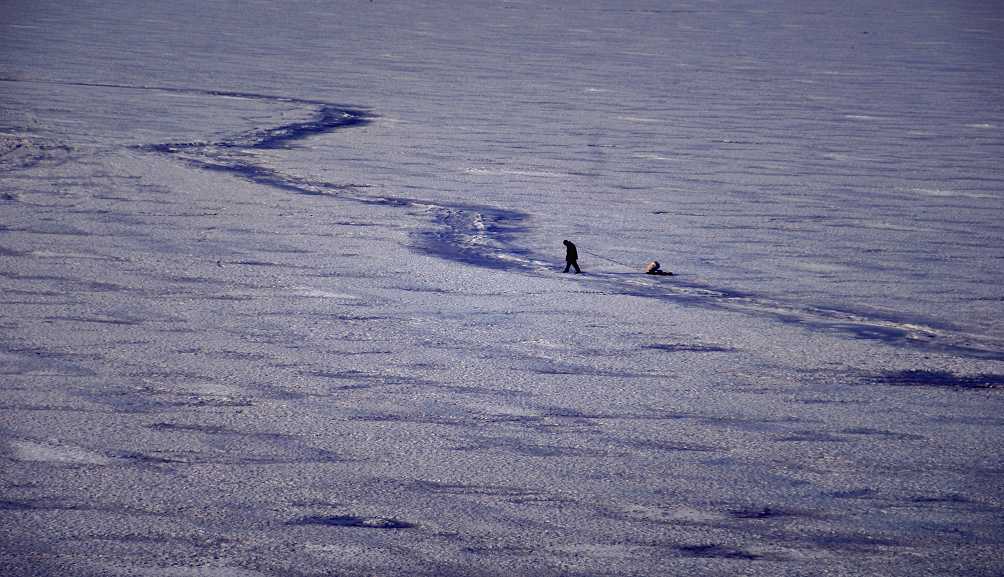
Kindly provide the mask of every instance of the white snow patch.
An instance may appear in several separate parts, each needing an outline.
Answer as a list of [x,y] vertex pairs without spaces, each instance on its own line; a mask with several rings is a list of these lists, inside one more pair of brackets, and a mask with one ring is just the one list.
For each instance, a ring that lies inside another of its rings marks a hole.
[[505,253],[501,253],[494,256],[499,260],[501,260],[525,264],[535,264],[539,265],[544,264],[539,261],[532,261],[528,259],[511,254]]
[[913,188],[909,191],[927,196],[944,198],[959,197],[977,199],[991,199],[995,197],[990,194],[967,192],[943,189],[921,188]]
[[677,159],[653,153],[640,153],[633,155],[637,158],[649,160],[670,161]]
[[360,299],[358,296],[346,293],[334,292],[313,287],[294,287],[293,291],[300,296],[311,298],[325,298],[332,299],[353,300]]
[[521,342],[538,347],[553,349],[565,349],[568,347],[566,345],[550,340],[536,338],[538,339],[528,339]]
[[549,178],[565,178],[568,174],[554,171],[542,170],[510,169],[469,168],[463,171],[468,174],[482,176],[504,176],[508,175],[519,176],[529,176]]
[[480,213],[476,213],[472,219],[472,227],[477,231],[475,234],[468,237],[468,242],[472,244],[485,245],[488,241],[487,230],[487,226],[485,223],[484,216]]
[[639,123],[659,123],[663,122],[662,120],[653,118],[633,116],[620,116],[616,119],[621,120],[628,122]]
[[15,460],[37,462],[61,463],[87,465],[110,465],[117,461],[100,453],[77,446],[51,443],[43,443],[26,440],[20,440],[11,442]]

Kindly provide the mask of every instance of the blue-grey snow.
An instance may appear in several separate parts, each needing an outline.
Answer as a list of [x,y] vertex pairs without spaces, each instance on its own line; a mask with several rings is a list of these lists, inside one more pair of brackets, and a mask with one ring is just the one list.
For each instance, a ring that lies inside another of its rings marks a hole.
[[[570,0],[299,0],[295,1],[11,0],[0,6],[0,570],[5,577],[520,576],[995,576],[1004,574],[1004,137],[1004,13],[996,0]],[[582,274],[565,273],[565,239],[577,245]],[[652,259],[673,275],[643,274]]]

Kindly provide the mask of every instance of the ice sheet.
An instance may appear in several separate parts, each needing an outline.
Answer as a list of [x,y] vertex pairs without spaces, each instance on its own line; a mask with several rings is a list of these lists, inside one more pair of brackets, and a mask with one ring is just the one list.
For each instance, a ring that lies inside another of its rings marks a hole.
[[[0,20],[0,327],[0,483],[0,563],[6,575],[967,575],[1001,574],[1002,306],[1001,13],[991,2],[575,2],[114,2],[13,2]],[[563,238],[577,243],[584,275],[563,275]],[[652,258],[675,276],[640,274]]]

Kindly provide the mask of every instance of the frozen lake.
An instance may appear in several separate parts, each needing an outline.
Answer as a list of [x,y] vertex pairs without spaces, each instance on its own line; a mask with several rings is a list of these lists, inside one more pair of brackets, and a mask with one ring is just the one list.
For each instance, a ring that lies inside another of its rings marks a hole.
[[[0,567],[4,575],[284,576],[289,575],[1001,575],[1004,415],[1004,169],[1004,13],[996,2],[471,2],[76,2],[42,0],[0,7],[0,374]],[[583,275],[562,275],[565,238],[578,244]],[[659,278],[640,273],[652,258],[676,274]]]

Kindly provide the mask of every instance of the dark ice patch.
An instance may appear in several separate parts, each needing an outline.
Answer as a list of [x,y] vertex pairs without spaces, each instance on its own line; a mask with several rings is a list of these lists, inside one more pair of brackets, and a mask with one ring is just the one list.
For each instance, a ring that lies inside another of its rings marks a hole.
[[400,423],[429,424],[449,426],[458,426],[465,427],[471,424],[469,419],[463,417],[440,415],[428,415],[424,414],[416,415],[381,413],[372,413],[374,414],[359,415],[348,417],[348,420],[364,422],[387,422]]
[[375,517],[365,517],[349,515],[339,515],[331,516],[315,515],[300,518],[286,523],[290,525],[316,525],[336,527],[343,527],[377,529],[406,529],[415,528],[415,524],[393,518]]
[[827,433],[822,431],[803,430],[792,432],[792,433],[778,438],[777,441],[800,442],[846,442],[848,439]]
[[[26,296],[49,297],[54,297],[63,296],[63,293],[57,291],[47,290],[26,290],[10,288],[4,290],[4,295],[7,296],[11,295]],[[46,299],[43,301],[38,301],[47,303],[52,302],[52,299]]]
[[333,386],[328,388],[329,391],[345,391],[364,390],[372,388],[374,385],[370,384],[360,383],[354,384],[349,384],[338,386]]
[[147,425],[147,428],[160,431],[171,431],[194,432],[211,435],[215,434],[234,433],[234,431],[219,426],[205,425],[184,424],[161,422]]
[[0,410],[11,411],[51,411],[85,413],[100,413],[105,412],[80,407],[70,406],[64,406],[45,404],[16,403],[14,404],[0,404]]
[[867,428],[848,428],[841,430],[841,433],[852,435],[868,436],[881,437],[898,440],[925,440],[926,437],[918,435],[882,430]]
[[133,326],[141,324],[143,321],[138,319],[118,318],[103,318],[93,317],[71,316],[57,316],[46,316],[44,320],[53,321],[64,321],[86,323]]
[[0,500],[0,511],[21,511],[34,509],[31,501],[10,500]]
[[166,143],[141,147],[151,151],[166,153],[178,153],[192,150],[215,149],[270,149],[289,148],[290,144],[312,136],[334,131],[341,128],[365,125],[372,121],[373,116],[363,110],[342,107],[314,102],[309,102],[314,105],[320,104],[313,117],[306,121],[253,130],[231,138],[213,143],[199,142]]
[[434,294],[455,295],[457,291],[448,290],[434,287],[430,288],[414,286],[394,286],[393,289],[408,292],[421,293]]
[[33,228],[22,229],[24,232],[41,235],[64,236],[92,236],[90,232],[65,224],[47,222],[38,224]]
[[180,458],[153,456],[170,463],[179,462],[214,462],[252,464],[329,463],[346,461],[341,456],[330,450],[312,445],[296,435],[271,432],[244,432],[219,426],[157,422],[147,427],[159,431],[207,434],[207,446],[212,447],[216,452],[198,453],[184,452]]
[[97,392],[86,392],[80,393],[84,398],[111,407],[115,410],[130,413],[146,413],[159,412],[184,407],[249,407],[254,404],[251,398],[211,395],[202,395],[195,393],[173,393],[161,390],[139,388],[131,390],[113,390]]
[[[414,247],[423,253],[447,260],[480,267],[503,270],[530,270],[531,252],[518,247],[517,238],[529,229],[526,222],[529,218],[528,213],[485,206],[459,206],[439,207],[434,219],[436,227],[428,231],[423,231],[414,235]],[[488,246],[470,239],[490,237],[493,246]],[[498,258],[503,255],[524,257],[525,261]]]
[[738,519],[772,519],[782,517],[794,516],[795,513],[775,507],[765,506],[763,507],[755,507],[735,509],[728,511],[729,515]]
[[892,345],[940,351],[976,358],[1000,360],[1004,358],[999,342],[981,338],[975,340],[936,319],[877,310],[821,306],[778,300],[768,295],[762,295],[710,284],[684,274],[673,277],[672,283],[653,286],[624,286],[618,279],[609,277],[606,283],[613,286],[613,291],[634,296],[656,299],[691,306],[737,311],[756,316],[772,318],[783,323],[801,326],[817,331],[849,335],[857,339],[878,340]]
[[918,504],[969,504],[973,501],[957,494],[947,494],[945,495],[923,496],[913,497],[909,499],[910,502]]
[[583,419],[628,420],[650,421],[673,420],[691,418],[694,416],[678,413],[635,413],[629,412],[621,413],[617,412],[581,411],[575,408],[561,407],[544,407],[542,410],[542,415],[548,417]]
[[227,283],[215,278],[188,275],[166,274],[157,274],[157,278],[170,283],[183,284],[206,285],[227,286]]
[[659,343],[657,344],[645,345],[641,347],[642,349],[653,350],[658,350],[668,352],[735,352],[735,349],[716,345],[709,345],[689,343]]
[[57,288],[62,289],[60,295],[72,291],[106,293],[115,292],[133,292],[134,290],[127,286],[107,282],[93,281],[65,276],[36,274],[32,275],[25,275],[9,271],[0,271],[0,276],[14,280],[41,283],[44,287],[46,294]]
[[828,330],[835,332],[846,332],[851,334],[856,338],[864,340],[877,340],[891,342],[901,341],[910,337],[912,333],[905,329],[894,327],[882,326],[859,323],[834,323],[828,327]]
[[416,481],[408,485],[410,489],[436,494],[440,494],[489,497],[516,504],[543,503],[559,503],[572,502],[572,499],[549,494],[539,491],[510,486],[496,485],[472,485],[439,483],[430,481]]
[[342,108],[327,104],[320,107],[312,119],[302,122],[288,124],[276,127],[256,130],[236,138],[227,144],[233,147],[242,148],[269,149],[288,148],[291,143],[316,135],[334,131],[338,129],[368,124],[372,118],[369,114],[361,110]]
[[968,375],[961,375],[947,371],[927,370],[905,370],[876,375],[868,379],[870,383],[897,386],[913,386],[961,389],[999,389],[1004,388],[1004,375],[1000,374],[985,373]]
[[[316,101],[284,98],[261,95],[249,95],[248,98],[292,102],[316,107],[313,117],[305,121],[258,129],[215,142],[192,142],[168,143],[139,146],[140,150],[177,156],[188,163],[206,170],[230,173],[252,182],[306,195],[333,195],[360,188],[366,185],[348,184],[336,184],[283,174],[276,170],[255,164],[246,153],[247,150],[258,150],[288,148],[295,142],[342,128],[365,125],[373,119],[372,115],[362,110]],[[217,96],[203,91],[192,91],[200,94]]]
[[933,423],[940,423],[961,424],[994,427],[1004,427],[1004,417],[990,417],[963,415],[941,415],[929,419]]
[[727,559],[756,560],[763,556],[740,549],[720,544],[699,544],[697,545],[687,545],[677,546],[676,549],[681,555],[686,557],[709,558]]
[[191,462],[189,459],[151,454],[133,451],[116,452],[113,456],[117,459],[144,465],[163,465],[186,464]]
[[592,412],[588,413],[574,408],[566,407],[554,407],[544,410],[543,414],[549,417],[579,419],[598,419],[607,418],[611,416],[610,414]]
[[93,504],[82,504],[73,502],[61,497],[40,497],[42,498],[19,499],[8,499],[0,500],[0,511],[67,511],[98,510],[99,508]]
[[97,373],[79,364],[74,360],[87,360],[95,358],[80,354],[60,353],[37,348],[0,348],[0,375],[22,375],[39,372],[56,373],[67,376],[92,376]]
[[335,221],[330,223],[329,222],[329,226],[337,226],[360,227],[373,227],[384,226],[376,223],[366,222],[344,221]]

